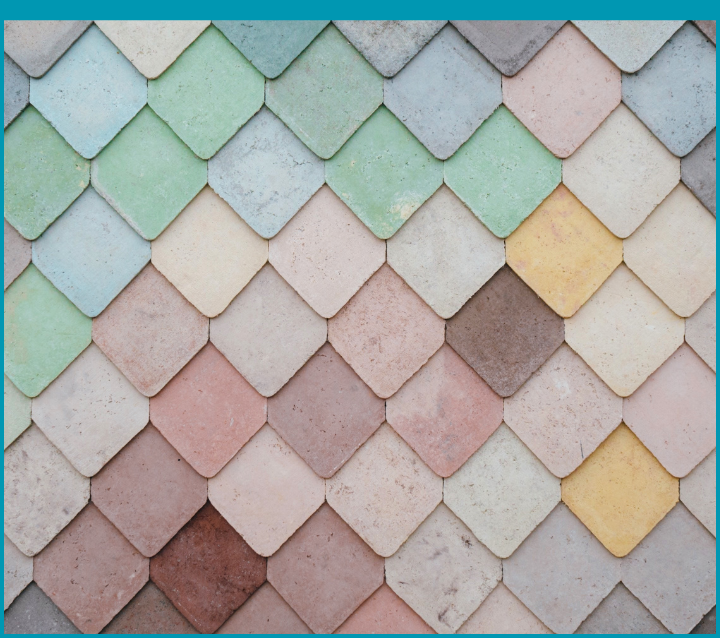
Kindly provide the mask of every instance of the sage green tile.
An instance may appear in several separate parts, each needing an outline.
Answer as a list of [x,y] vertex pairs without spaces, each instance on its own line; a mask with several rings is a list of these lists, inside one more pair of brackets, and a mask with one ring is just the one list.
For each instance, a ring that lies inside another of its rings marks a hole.
[[31,400],[22,393],[10,380],[7,376],[4,376],[4,447],[5,449],[24,431],[30,426],[31,420]]
[[561,161],[541,144],[506,107],[501,106],[480,127],[473,135],[445,164],[445,182],[494,234],[504,238],[511,234],[555,188],[561,181]]
[[4,301],[4,338],[5,348],[4,357],[5,373],[23,394],[34,398],[67,367],[90,344],[92,320],[84,315],[31,264],[5,292]]
[[264,77],[228,40],[219,30],[212,26],[203,32],[159,78],[148,83],[148,102],[153,109],[198,156],[204,159],[211,158],[264,103]]
[[379,108],[334,157],[326,163],[326,181],[333,190],[375,235],[382,239],[390,238],[430,196],[441,186],[443,179],[443,163],[432,156],[424,147],[392,113],[384,107]]
[[91,176],[94,188],[112,205],[141,236],[148,240],[153,240],[166,228],[203,187],[207,181],[207,163],[197,157],[149,107],[145,107],[92,162]]
[[9,223],[24,237],[31,240],[36,238],[82,193],[89,183],[89,162],[76,153],[62,137],[34,107],[30,106],[5,130],[4,145],[4,214]]

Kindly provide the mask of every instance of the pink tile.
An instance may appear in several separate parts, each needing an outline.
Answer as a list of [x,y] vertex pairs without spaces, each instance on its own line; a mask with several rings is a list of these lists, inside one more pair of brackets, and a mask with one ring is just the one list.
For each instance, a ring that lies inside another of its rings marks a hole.
[[312,633],[303,621],[267,581],[263,586],[252,595],[227,621],[216,633],[221,634],[305,634]]

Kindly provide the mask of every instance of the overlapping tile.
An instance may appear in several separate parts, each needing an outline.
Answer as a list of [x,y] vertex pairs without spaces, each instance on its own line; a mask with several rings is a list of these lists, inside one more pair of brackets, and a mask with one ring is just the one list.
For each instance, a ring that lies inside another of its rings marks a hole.
[[4,129],[23,111],[29,100],[29,78],[25,72],[6,54],[4,54]]
[[4,633],[9,634],[78,634],[82,633],[35,583],[31,583],[6,612],[4,616]]
[[713,607],[703,618],[690,633],[695,634],[705,633],[712,634],[716,634],[716,607]]
[[4,290],[19,276],[31,261],[32,252],[31,243],[23,237],[4,219]]
[[712,534],[716,536],[716,453],[714,451],[705,459],[688,475],[680,481],[680,499],[692,513]]
[[715,44],[716,42],[716,20],[695,20],[693,21],[702,32]]
[[33,559],[24,554],[4,535],[4,609],[7,610],[10,605],[33,580]]
[[683,182],[687,185],[706,208],[715,215],[716,211],[716,131],[715,129],[704,139],[687,155],[681,161],[681,174]]
[[307,626],[270,584],[266,582],[230,617],[216,633],[221,634],[307,634],[312,632]]
[[690,317],[686,319],[685,326],[685,340],[714,371],[716,367],[716,296],[714,292],[705,303]]
[[31,425],[31,400],[18,390],[9,378],[4,375],[4,450]]

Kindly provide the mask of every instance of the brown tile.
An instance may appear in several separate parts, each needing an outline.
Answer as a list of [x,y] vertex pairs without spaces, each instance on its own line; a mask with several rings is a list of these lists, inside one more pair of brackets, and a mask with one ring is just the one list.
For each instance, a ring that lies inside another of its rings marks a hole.
[[268,562],[268,580],[315,633],[331,633],[371,594],[382,584],[384,575],[384,561],[371,550],[360,538],[328,505],[323,505]]
[[211,633],[218,629],[232,613],[266,580],[266,561],[254,552],[212,505],[206,504],[162,551],[151,560],[150,573],[152,581],[165,593],[175,606],[200,632]]
[[547,360],[564,340],[564,326],[561,317],[554,313],[510,268],[505,266],[465,304],[458,314],[447,322],[447,342],[499,395],[506,397],[511,395]]
[[40,587],[75,625],[84,633],[97,633],[128,603],[148,580],[148,560],[142,556],[102,514],[91,502],[53,541],[47,548],[34,558],[34,579]]
[[341,357],[327,342],[290,381],[268,403],[268,422],[322,478],[329,478],[342,466],[372,433],[376,431],[385,418],[385,405]]
[[143,555],[150,557],[156,554],[207,501],[207,481],[193,470],[152,425],[148,425],[91,481],[91,499],[103,513]]
[[208,478],[214,476],[262,426],[266,422],[267,402],[237,371],[213,344],[207,344],[150,402],[150,420],[197,472]]

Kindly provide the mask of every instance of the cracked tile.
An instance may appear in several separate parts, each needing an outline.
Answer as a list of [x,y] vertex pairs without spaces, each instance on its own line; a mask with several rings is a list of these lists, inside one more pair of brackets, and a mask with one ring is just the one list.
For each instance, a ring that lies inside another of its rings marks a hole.
[[31,243],[20,235],[5,219],[4,221],[4,290],[23,272],[30,262],[32,254]]
[[685,340],[715,372],[716,364],[716,297],[714,292],[707,301],[690,317],[686,319],[685,326]]
[[716,532],[716,454],[714,450],[688,475],[680,481],[680,499],[696,518],[715,536]]
[[22,112],[29,102],[29,76],[6,54],[4,54],[4,129]]
[[706,208],[715,215],[716,211],[716,130],[714,129],[691,152],[682,159],[681,168],[682,180],[687,185]]
[[18,390],[8,377],[4,375],[4,450],[23,433],[31,424],[31,400]]
[[4,634],[77,634],[82,633],[75,626],[52,601],[35,583],[31,583],[4,614]]
[[280,596],[270,583],[266,582],[234,613],[216,633],[221,634],[308,634],[312,632],[290,606]]
[[575,633],[582,634],[664,634],[669,633],[665,628],[621,582],[582,624]]
[[33,559],[24,554],[4,535],[4,609],[7,610],[10,605],[33,580]]

